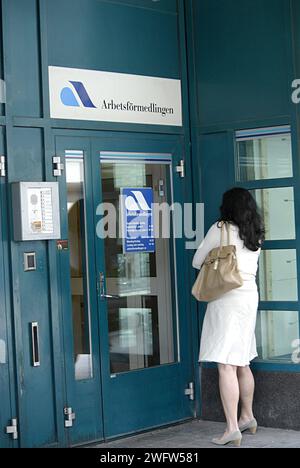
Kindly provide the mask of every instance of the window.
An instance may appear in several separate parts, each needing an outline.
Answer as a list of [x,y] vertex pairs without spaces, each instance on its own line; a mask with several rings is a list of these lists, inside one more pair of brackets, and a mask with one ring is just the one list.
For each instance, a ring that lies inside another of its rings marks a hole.
[[263,360],[290,363],[294,362],[293,358],[293,354],[295,351],[297,340],[299,340],[299,311],[260,310],[258,316],[256,330],[257,347],[259,359]]
[[263,250],[260,256],[259,265],[259,279],[260,301],[298,301],[297,278],[296,250],[292,249]]
[[[155,241],[155,248],[148,251],[127,251],[123,240],[119,236],[115,238],[105,237],[106,292],[110,297],[107,302],[109,337],[110,365],[111,375],[177,362],[178,358],[177,344],[176,303],[172,291],[176,291],[176,283],[171,267],[174,250],[172,239],[157,237]],[[101,152],[101,181],[103,202],[112,204],[116,209],[117,214],[116,219],[120,219],[119,214],[124,209],[120,203],[120,195],[123,189],[152,190],[154,203],[172,202],[171,171],[171,157],[161,155],[161,160],[151,159],[151,155],[141,155],[141,159],[125,153],[118,154]]]
[[237,178],[241,182],[256,180],[285,178],[292,177],[293,173],[291,139],[289,127],[281,127],[270,129],[260,129],[242,132],[237,132],[238,171]]
[[293,359],[299,338],[299,306],[298,302],[297,243],[295,214],[296,192],[298,185],[294,176],[291,139],[291,131],[289,125],[276,127],[236,131],[236,180],[243,186],[251,191],[261,212],[264,221],[266,232],[266,240],[259,261],[258,283],[260,298],[261,309],[258,314],[256,332],[258,355],[258,361],[269,362],[296,364],[298,360]]
[[282,187],[278,188],[273,188],[257,189],[252,191],[254,196],[263,216],[264,223],[266,231],[266,240],[284,240],[295,239],[295,222],[294,191],[294,187]]
[[90,315],[90,304],[88,280],[88,261],[86,241],[86,211],[84,161],[84,156],[83,151],[66,151],[66,172],[67,194],[68,226],[70,261],[70,273],[72,304],[73,332],[75,376],[76,380],[84,380],[93,378],[91,338]]

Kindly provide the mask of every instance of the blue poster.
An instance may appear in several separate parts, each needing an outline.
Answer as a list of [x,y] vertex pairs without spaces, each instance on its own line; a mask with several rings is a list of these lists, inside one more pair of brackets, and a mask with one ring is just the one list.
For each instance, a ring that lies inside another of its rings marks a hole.
[[123,226],[123,252],[126,253],[149,252],[155,252],[155,244],[153,220],[153,188],[121,188],[121,195],[122,216]]

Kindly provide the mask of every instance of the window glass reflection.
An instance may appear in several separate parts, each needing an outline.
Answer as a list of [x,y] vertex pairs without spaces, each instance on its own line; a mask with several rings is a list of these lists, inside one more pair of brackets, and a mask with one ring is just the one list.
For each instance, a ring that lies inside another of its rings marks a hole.
[[[172,240],[159,238],[155,240],[155,253],[143,252],[129,253],[125,252],[122,238],[113,239],[108,237],[105,241],[106,292],[113,297],[107,299],[109,330],[110,362],[111,374],[140,369],[171,363],[175,361],[174,339],[174,299],[172,293],[175,289],[173,276],[170,269],[170,262],[173,255],[173,249]],[[108,161],[101,159],[101,172],[103,201],[113,203],[119,216],[119,202],[122,189],[135,188],[153,188],[154,202],[161,203],[169,201],[168,196],[170,189],[170,165],[123,160]],[[118,225],[117,233],[121,232]]]
[[298,301],[298,296],[297,277],[296,250],[290,249],[282,249],[277,250],[265,250],[261,252],[259,263],[259,281],[260,301]]
[[258,316],[256,330],[257,349],[259,355],[259,359],[267,361],[272,360],[283,362],[293,362],[298,356],[297,350],[299,346],[296,341],[299,340],[299,315],[298,311],[282,311],[260,310]]
[[281,188],[271,188],[254,190],[253,193],[262,214],[266,232],[266,240],[284,240],[295,239],[295,219],[294,196],[294,191],[293,187],[283,187]]
[[90,329],[90,312],[88,278],[88,259],[86,253],[86,234],[84,172],[83,151],[68,151],[66,154],[66,172],[67,194],[68,224],[69,247],[70,259],[70,272],[72,303],[73,333],[74,347],[75,375],[77,380],[88,379],[92,377],[92,359]]
[[290,133],[281,135],[268,135],[260,137],[246,138],[237,140],[238,166],[238,175],[237,179],[240,181],[250,181],[266,179],[288,178],[293,176],[291,140]]

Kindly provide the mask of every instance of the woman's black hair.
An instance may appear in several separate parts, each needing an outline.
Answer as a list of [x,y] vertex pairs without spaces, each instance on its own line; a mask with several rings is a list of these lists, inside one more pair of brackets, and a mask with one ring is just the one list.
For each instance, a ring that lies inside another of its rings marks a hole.
[[258,210],[256,202],[250,192],[243,188],[236,187],[224,193],[222,203],[220,210],[221,215],[219,221],[219,222],[224,221],[235,224],[239,229],[239,235],[245,246],[252,251],[257,251],[261,246],[265,238],[265,231],[261,215]]

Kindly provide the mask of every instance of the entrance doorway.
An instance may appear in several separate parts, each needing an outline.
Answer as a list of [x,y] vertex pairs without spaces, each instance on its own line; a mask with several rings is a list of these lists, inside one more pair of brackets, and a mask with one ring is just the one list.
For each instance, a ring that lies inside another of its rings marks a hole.
[[[110,136],[99,138],[56,134],[56,154],[60,155],[65,169],[60,181],[62,240],[57,243],[61,278],[61,327],[64,339],[66,382],[65,422],[67,438],[70,445],[96,440],[102,440],[151,428],[190,418],[194,416],[192,351],[190,333],[183,263],[184,253],[184,239],[175,239],[172,212],[170,216],[170,237],[151,235],[146,241],[124,240],[124,230],[141,229],[141,213],[151,220],[150,230],[156,228],[151,208],[153,203],[164,204],[183,203],[182,182],[176,170],[183,151],[176,138],[147,139]],[[105,229],[113,231],[115,226],[115,235],[104,236]],[[104,222],[115,220],[111,227]]]

